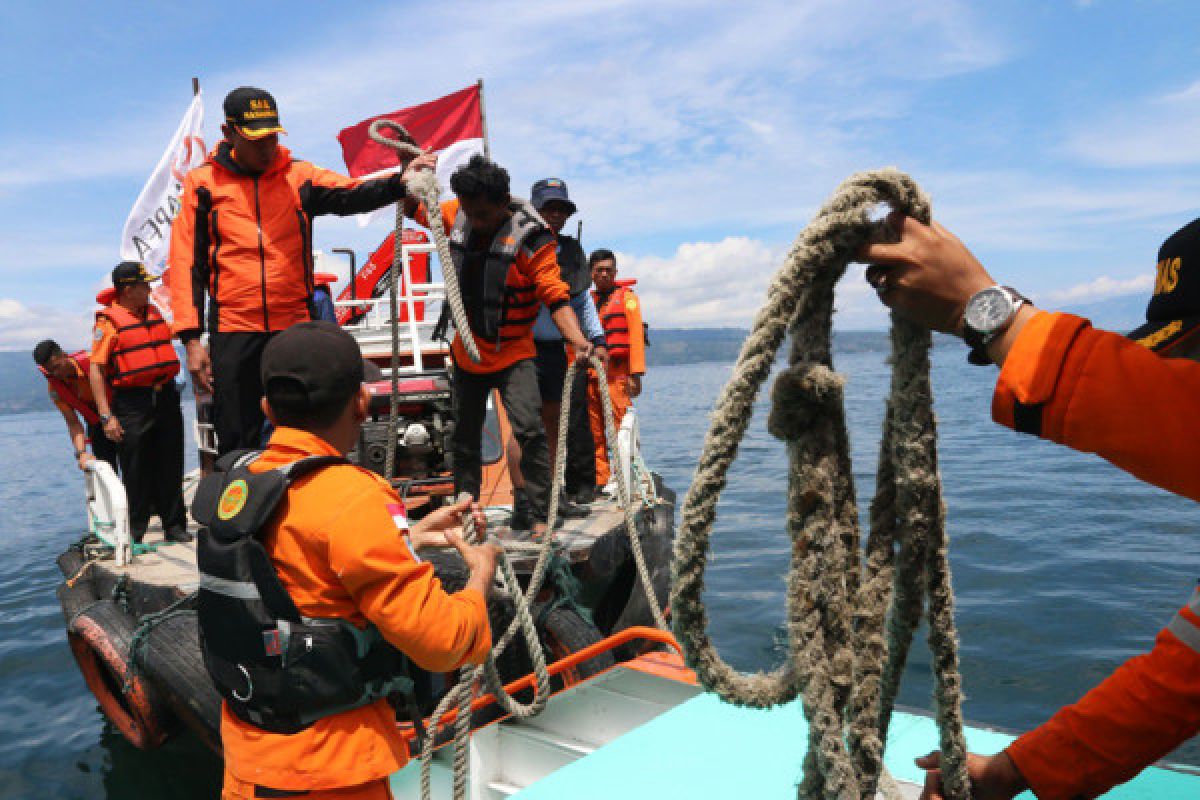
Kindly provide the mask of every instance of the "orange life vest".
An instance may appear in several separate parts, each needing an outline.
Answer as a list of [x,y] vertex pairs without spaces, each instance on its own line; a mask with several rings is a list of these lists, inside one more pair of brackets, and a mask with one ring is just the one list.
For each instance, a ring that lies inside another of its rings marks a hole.
[[[57,397],[83,416],[88,425],[93,425],[99,423],[100,419],[95,405],[86,401],[68,384],[49,373],[44,367],[37,367],[46,378],[50,387]],[[86,382],[90,366],[90,359],[87,351],[78,351],[67,356],[74,362]]]
[[140,318],[122,306],[115,303],[96,313],[115,325],[117,338],[108,369],[108,378],[111,385],[118,388],[157,386],[172,378],[179,372],[180,366],[175,350],[171,343],[171,329],[153,304],[147,306],[145,319]]
[[631,343],[628,319],[625,309],[625,298],[627,290],[637,283],[635,279],[614,281],[615,287],[601,306],[599,293],[593,290],[593,298],[597,302],[600,321],[605,332],[606,344],[610,357],[614,359],[629,359]]

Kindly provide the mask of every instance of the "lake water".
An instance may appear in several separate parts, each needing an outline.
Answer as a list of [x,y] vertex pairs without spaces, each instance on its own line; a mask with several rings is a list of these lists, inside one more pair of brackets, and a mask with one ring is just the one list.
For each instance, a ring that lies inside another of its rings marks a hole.
[[[967,366],[960,346],[935,349],[935,385],[964,677],[967,719],[1013,729],[1031,728],[1098,682],[1124,660],[1149,648],[1156,633],[1187,598],[1200,574],[1195,504],[1144,485],[1101,461],[1001,429],[988,418],[994,369]],[[220,782],[220,763],[191,736],[181,737],[153,754],[134,750],[107,724],[81,679],[68,650],[54,589],[61,580],[54,557],[79,534],[84,521],[81,484],[58,413],[0,416],[0,798],[215,798]],[[725,658],[744,670],[773,667],[782,655],[783,577],[787,568],[787,537],[782,527],[786,466],[784,450],[765,430],[765,406],[760,406],[720,506],[706,596],[716,642]],[[729,363],[661,367],[649,374],[640,406],[646,459],[683,498],[695,464],[713,400],[730,373]],[[835,366],[849,378],[846,394],[856,476],[864,508],[870,493],[889,371],[882,352],[840,353]],[[930,659],[921,642],[914,648],[900,701],[917,708],[930,706]],[[1175,754],[1177,760],[1200,766],[1200,745],[1193,741]]]

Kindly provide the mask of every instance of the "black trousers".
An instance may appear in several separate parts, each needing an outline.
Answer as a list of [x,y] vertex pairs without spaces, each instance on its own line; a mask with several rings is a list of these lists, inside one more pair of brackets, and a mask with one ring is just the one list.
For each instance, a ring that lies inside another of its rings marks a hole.
[[536,371],[532,359],[525,359],[505,369],[492,373],[473,373],[455,368],[453,375],[456,421],[453,439],[453,468],[456,493],[464,491],[479,499],[482,476],[481,451],[487,399],[491,391],[498,390],[514,436],[521,447],[521,468],[532,517],[535,522],[545,522],[548,514],[550,475],[548,446],[540,415],[541,403]]
[[[570,401],[571,405],[568,423],[567,452],[564,487],[570,494],[595,485],[595,468],[594,443],[587,408],[588,397],[586,369],[581,368],[577,371],[571,390]],[[561,341],[535,341],[537,352],[535,363],[538,375],[539,388],[543,403],[561,403],[565,375],[568,368],[565,344]]]
[[86,426],[87,435],[91,443],[92,456],[107,463],[119,474],[118,445],[107,438],[102,425],[98,422]]
[[172,379],[158,389],[144,388],[118,389],[114,391],[112,409],[125,434],[118,447],[122,478],[128,498],[131,534],[135,541],[140,541],[145,533],[152,509],[156,510],[162,521],[164,532],[186,530],[186,515],[182,492],[183,462],[183,421],[178,390]]
[[274,333],[244,332],[223,333],[217,332],[210,335],[209,345],[214,385],[212,416],[217,439],[218,454],[223,455],[234,450],[261,447],[265,419],[260,403],[263,393],[260,371],[263,350]]

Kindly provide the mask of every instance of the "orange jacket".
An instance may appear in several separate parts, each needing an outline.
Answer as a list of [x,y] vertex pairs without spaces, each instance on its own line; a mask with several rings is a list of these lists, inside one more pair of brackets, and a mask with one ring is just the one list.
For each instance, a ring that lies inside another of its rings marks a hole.
[[593,289],[593,295],[601,322],[604,328],[608,352],[616,367],[626,366],[630,374],[643,374],[645,370],[645,339],[639,299],[631,288],[636,280],[619,280],[611,293],[603,298]]
[[[494,373],[525,359],[533,358],[537,353],[531,330],[538,313],[539,302],[552,312],[568,303],[570,297],[567,285],[562,279],[556,257],[556,241],[547,228],[547,237],[520,247],[505,279],[500,317],[499,338],[490,342],[475,334],[476,342],[481,358],[480,364],[473,362],[463,346],[457,332],[451,347],[456,366],[471,373]],[[468,316],[473,320],[483,313],[482,308],[472,308],[472,296],[483,296],[479,287],[466,286],[464,279],[459,277]],[[459,212],[459,203],[456,199],[440,204],[447,236],[451,233]],[[419,223],[429,227],[425,209],[420,206],[415,217]]]
[[87,351],[79,351],[68,355],[74,374],[65,381],[58,379],[41,366],[37,367],[47,379],[49,395],[55,406],[65,415],[73,414],[77,412],[82,416],[87,424],[92,425],[99,423],[99,417],[94,396],[88,376],[90,361]]
[[[1200,501],[1200,427],[1194,422],[1200,411],[1200,367],[1190,361],[1165,359],[1121,335],[1092,329],[1087,321],[1070,315],[1041,313],[1031,319],[1018,336],[1001,371],[992,402],[995,421],[1103,457],[1147,482]],[[1047,723],[1017,739],[1007,751],[1039,799],[1054,800],[1096,796],[1125,781],[1200,731],[1200,594],[1159,634],[1153,652],[1131,659],[1077,703],[1060,710]]]
[[119,304],[113,304],[97,312],[97,341],[92,360],[106,368],[105,376],[109,385],[118,388],[150,387],[160,385],[179,373],[180,363],[171,341],[170,327],[153,304],[146,305],[144,316],[138,316]]
[[[401,500],[382,478],[364,469],[346,466],[329,468],[298,479],[288,492],[281,517],[264,533],[263,542],[281,581],[303,616],[318,618],[341,617],[360,627],[372,622],[386,639],[424,669],[443,673],[469,663],[481,663],[492,644],[485,599],[473,589],[447,595],[429,564],[418,561],[407,545]],[[281,790],[315,790],[357,785],[389,775],[408,762],[408,747],[398,733],[394,711],[384,700],[319,720],[302,732],[289,735],[266,732],[240,720],[223,707],[221,731],[226,769],[241,780]],[[256,472],[276,468],[310,455],[337,455],[328,442],[308,432],[280,426],[272,436],[267,450],[250,468]]]
[[[246,174],[232,159],[229,142],[221,142],[204,164],[187,173],[181,197],[181,208],[172,226],[167,276],[176,333],[186,340],[203,330],[227,332],[275,332],[310,318],[309,299],[313,289],[312,217],[327,214],[349,215],[373,210],[403,197],[405,186],[398,175],[361,182],[292,158],[290,152],[281,145],[274,163],[261,175]],[[205,294],[211,301],[205,318]]]

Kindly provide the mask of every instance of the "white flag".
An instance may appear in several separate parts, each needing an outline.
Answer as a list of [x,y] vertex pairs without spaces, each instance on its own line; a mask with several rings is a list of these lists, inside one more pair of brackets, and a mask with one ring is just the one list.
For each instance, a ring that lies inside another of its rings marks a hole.
[[[188,171],[204,162],[207,151],[202,137],[203,119],[202,93],[196,93],[167,148],[136,201],[126,221],[122,235],[120,251],[121,259],[142,261],[150,272],[160,276],[165,270],[170,238],[170,227],[180,207],[180,198],[184,177]],[[158,283],[155,294],[166,294],[165,289]],[[158,302],[159,308],[167,309],[165,302]]]

